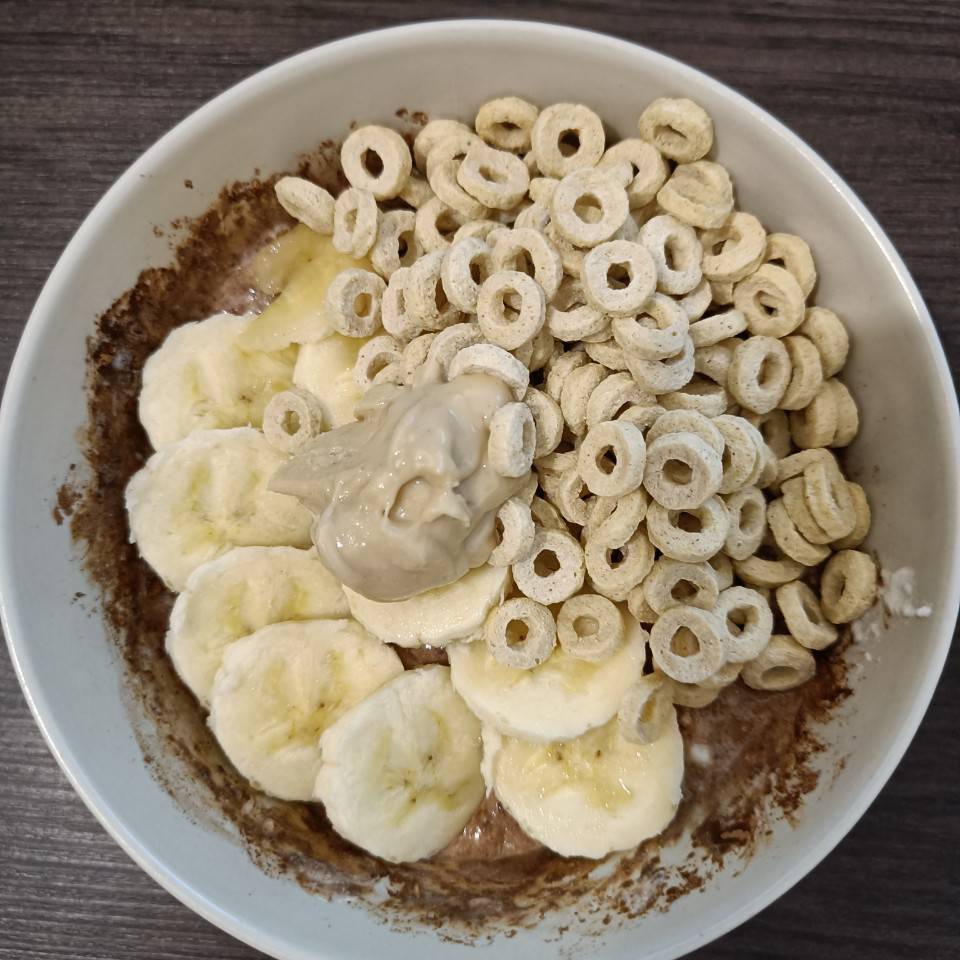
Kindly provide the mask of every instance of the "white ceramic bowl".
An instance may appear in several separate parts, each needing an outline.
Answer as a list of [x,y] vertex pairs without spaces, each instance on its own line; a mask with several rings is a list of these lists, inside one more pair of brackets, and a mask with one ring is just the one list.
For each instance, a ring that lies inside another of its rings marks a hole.
[[[278,958],[447,958],[475,949],[442,942],[430,933],[397,934],[360,909],[314,899],[291,882],[265,876],[230,835],[203,827],[185,815],[148,773],[132,730],[119,667],[101,622],[68,601],[75,591],[90,591],[63,528],[50,522],[52,490],[79,455],[74,434],[83,419],[84,341],[97,317],[147,266],[167,262],[169,250],[151,226],[201,211],[226,182],[289,167],[297,155],[323,138],[340,136],[351,120],[388,122],[398,106],[469,119],[484,98],[513,91],[540,103],[569,99],[593,105],[621,136],[632,133],[640,108],[657,95],[686,95],[702,103],[716,120],[719,159],[733,171],[740,206],[759,215],[768,228],[794,231],[810,241],[820,270],[818,301],[840,312],[855,341],[846,377],[862,406],[862,432],[852,452],[853,464],[867,473],[875,514],[870,544],[888,564],[913,566],[932,618],[899,623],[877,644],[846,707],[827,729],[826,768],[846,756],[844,770],[809,797],[795,829],[782,824],[741,873],[727,868],[701,893],[593,943],[598,955],[610,958],[673,958],[727,931],[779,896],[824,857],[863,813],[902,756],[927,706],[948,649],[958,606],[958,415],[948,370],[930,317],[898,254],[850,189],[816,154],[761,109],[705,75],[651,51],[608,37],[530,22],[462,21],[418,25],[358,36],[306,52],[252,77],[191,115],[138,160],[104,197],[69,244],[38,299],[13,365],[0,416],[0,581],[4,627],[26,696],[57,759],[88,806],[129,854],[176,897],[228,932]],[[494,946],[498,958],[549,956],[560,949],[544,942],[565,919],[561,916]]]

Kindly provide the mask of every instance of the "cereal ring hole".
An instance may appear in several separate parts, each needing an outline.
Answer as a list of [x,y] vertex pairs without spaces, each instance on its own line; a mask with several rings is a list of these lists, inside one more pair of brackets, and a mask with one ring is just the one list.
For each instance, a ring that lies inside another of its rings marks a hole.
[[697,514],[686,511],[681,511],[677,519],[676,525],[680,530],[690,533],[698,533],[702,531],[703,527],[701,519]]
[[726,623],[727,630],[735,637],[740,636],[747,627],[751,628],[756,626],[758,621],[758,615],[757,610],[753,607],[736,607],[727,612]]
[[291,437],[296,435],[301,430],[301,418],[295,410],[289,409],[284,414],[281,423],[282,430]]
[[580,638],[592,638],[598,634],[600,626],[599,621],[593,616],[586,615],[575,618],[572,625],[573,629]]
[[615,449],[608,445],[599,451],[596,458],[596,466],[603,474],[610,475],[615,471],[617,466],[617,458]]
[[760,506],[756,501],[750,500],[746,500],[741,507],[739,518],[739,525],[742,532],[748,536],[752,536],[756,534],[762,526],[764,522],[763,512]]
[[540,552],[536,557],[533,564],[533,569],[535,574],[540,577],[546,578],[556,573],[562,568],[559,559],[554,551],[546,549]]
[[593,224],[599,222],[603,215],[602,205],[599,199],[593,194],[588,192],[580,195],[572,210],[580,220],[586,224]]
[[361,160],[363,167],[372,177],[377,178],[383,173],[384,165],[382,158],[373,148],[367,148],[362,155]]
[[662,471],[665,477],[673,483],[679,485],[686,485],[690,483],[693,476],[692,468],[686,462],[676,459],[671,459],[665,463]]
[[558,139],[558,149],[562,156],[566,158],[574,156],[581,150],[581,142],[579,133],[575,128],[562,131]]
[[625,261],[611,263],[608,268],[606,278],[606,283],[611,290],[624,289],[630,285],[633,280],[633,274],[629,263]]
[[529,629],[528,625],[524,620],[518,619],[513,619],[507,625],[504,632],[507,645],[512,648],[522,647],[529,635]]
[[671,597],[678,602],[685,602],[696,596],[700,589],[688,579],[680,579],[674,585],[670,592]]
[[699,655],[701,648],[700,643],[696,635],[686,627],[681,626],[673,635],[671,639],[669,648],[672,653],[681,657],[694,657]]
[[778,665],[767,669],[761,676],[762,682],[767,688],[775,690],[782,687],[786,687],[795,683],[800,671],[792,667],[784,665]]
[[369,316],[373,308],[373,299],[369,293],[363,292],[358,294],[353,303],[353,310],[356,316],[360,318]]

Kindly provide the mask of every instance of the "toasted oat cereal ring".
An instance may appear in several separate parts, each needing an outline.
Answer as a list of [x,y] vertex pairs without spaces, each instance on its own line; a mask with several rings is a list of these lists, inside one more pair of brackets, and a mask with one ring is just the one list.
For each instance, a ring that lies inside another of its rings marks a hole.
[[734,560],[734,570],[737,576],[745,583],[758,588],[775,588],[799,577],[805,570],[804,565],[786,557],[781,557],[777,559],[768,559],[755,554],[741,561]]
[[642,139],[654,145],[661,154],[679,163],[690,163],[707,155],[713,143],[713,122],[705,110],[693,101],[685,98],[660,97],[651,102],[642,113],[638,122],[639,133]]
[[481,205],[498,210],[509,210],[522,200],[526,194],[530,183],[530,174],[522,160],[512,153],[492,148],[477,140],[468,150],[462,162],[454,168],[457,184]]
[[781,486],[781,491],[785,507],[791,519],[800,533],[805,539],[814,544],[829,544],[834,539],[822,529],[813,516],[807,504],[805,492],[805,480],[801,477],[795,477],[784,482]]
[[785,457],[778,461],[776,486],[780,486],[786,480],[803,475],[807,467],[816,462],[823,462],[827,469],[840,473],[840,469],[835,456],[829,450],[822,448],[812,448],[803,450]]
[[370,383],[370,387],[387,385],[391,385],[399,387],[405,385],[405,376],[401,357],[394,361],[389,362],[380,367],[374,375]]
[[392,274],[386,286],[381,299],[381,322],[387,333],[402,341],[413,341],[422,331],[422,324],[408,312],[406,304],[406,281],[410,271],[409,268],[401,267]]
[[658,673],[642,675],[625,693],[618,712],[618,727],[622,737],[629,742],[643,745],[655,743],[665,732],[673,714],[672,700],[673,684],[669,679]]
[[626,317],[634,315],[642,308],[656,288],[656,273],[652,258],[645,248],[640,244],[624,240],[613,240],[597,245],[585,255],[581,270],[581,282],[588,301],[609,317]]
[[325,307],[332,324],[337,331],[345,336],[358,338],[371,336],[380,324],[381,306],[386,287],[382,278],[372,272],[356,268],[349,268],[336,275],[326,292]]
[[470,237],[453,242],[442,262],[441,271],[441,280],[446,297],[457,309],[467,313],[476,313],[480,286],[493,272],[493,263],[490,248],[484,240],[474,237]]
[[524,503],[529,506],[533,499],[539,491],[539,479],[535,471],[531,470],[524,481],[523,485],[517,496]]
[[766,233],[759,220],[751,214],[736,211],[726,222],[716,229],[704,231],[700,238],[703,250],[702,268],[704,276],[713,281],[731,283],[739,281],[753,273],[763,260],[766,247]]
[[558,530],[567,534],[568,529],[565,521],[554,506],[540,496],[534,496],[530,503],[531,514],[537,527]]
[[706,347],[695,348],[694,357],[694,372],[712,380],[726,390],[726,385],[734,350],[740,341],[736,339],[728,340]]
[[734,350],[727,378],[727,388],[738,402],[749,410],[762,414],[768,412],[776,407],[790,382],[791,368],[788,352],[780,340],[764,335],[756,335],[742,341]]
[[[365,343],[359,350],[353,371],[354,381],[360,389],[366,389],[374,383],[374,378],[387,366],[401,360],[403,344],[395,338],[389,335],[383,335],[374,337]],[[402,382],[402,366],[400,379]]]
[[602,122],[595,112],[580,104],[557,103],[542,109],[533,125],[531,132],[531,146],[534,159],[539,170],[546,176],[561,178],[574,171],[593,167],[602,157],[605,145],[605,137]]
[[601,422],[614,420],[627,406],[654,403],[653,396],[642,392],[628,372],[619,372],[608,376],[595,387],[588,400],[586,411],[586,422],[589,429]]
[[723,626],[723,641],[725,660],[732,663],[745,663],[754,659],[763,651],[770,639],[773,627],[773,615],[767,599],[755,590],[737,585],[721,592],[713,612]]
[[596,497],[590,506],[588,518],[583,531],[585,537],[612,548],[620,548],[633,537],[644,518],[649,503],[649,499],[644,489],[640,487],[623,497]]
[[527,557],[532,549],[535,536],[535,527],[530,507],[526,501],[519,497],[513,497],[504,502],[497,512],[495,525],[499,542],[490,555],[487,562],[493,566],[502,567],[511,566]]
[[544,201],[532,203],[521,210],[517,215],[513,224],[514,228],[521,229],[531,228],[546,235],[550,222],[549,205]]
[[694,350],[692,342],[689,337],[684,337],[681,349],[676,355],[656,360],[649,359],[631,352],[625,348],[625,358],[631,373],[641,388],[656,395],[669,393],[680,389],[690,381],[694,372]]
[[806,466],[803,472],[803,489],[805,501],[813,518],[826,535],[834,539],[840,539],[850,534],[856,523],[856,515],[848,486],[835,462],[824,458],[819,458]]
[[477,137],[467,125],[460,122],[448,119],[437,119],[429,122],[421,129],[414,140],[413,149],[414,163],[419,170],[426,171],[427,163],[427,157],[437,143],[453,135],[459,136],[467,139]]
[[658,615],[673,606],[684,604],[712,611],[719,596],[717,580],[707,563],[687,563],[661,557],[655,563],[643,583],[644,592],[649,605]]
[[723,385],[696,375],[692,379],[679,390],[664,394],[659,397],[660,404],[667,410],[679,409],[699,412],[708,417],[721,416],[730,404],[730,397]]
[[523,152],[529,149],[532,129],[539,112],[536,106],[521,98],[510,96],[492,99],[483,104],[476,115],[475,126],[477,133],[489,144],[502,150]]
[[524,399],[530,409],[536,429],[536,442],[534,450],[534,458],[539,459],[553,452],[560,443],[563,434],[564,422],[559,404],[541,390],[532,387],[527,390]]
[[438,331],[459,321],[460,315],[455,305],[448,300],[442,284],[442,269],[446,253],[442,250],[423,254],[409,270],[404,279],[404,303],[406,311],[424,330]]
[[804,320],[804,297],[801,289],[795,278],[787,270],[768,263],[761,266],[750,276],[736,284],[734,292],[734,304],[746,317],[749,331],[753,334],[781,338],[793,333]]
[[583,585],[585,573],[584,552],[577,540],[565,530],[539,529],[536,534],[533,548],[529,557],[513,565],[512,571],[515,584],[524,595],[543,604],[561,603],[579,591]]
[[837,314],[830,310],[820,307],[813,307],[806,310],[803,322],[797,331],[812,340],[820,354],[824,378],[834,377],[845,365],[849,349],[849,337],[845,327]]
[[864,489],[858,484],[848,481],[847,489],[851,499],[855,516],[855,524],[850,534],[833,542],[832,546],[836,551],[854,548],[860,546],[868,534],[871,523],[871,511]]
[[763,258],[764,262],[780,265],[795,277],[805,299],[809,296],[816,282],[817,274],[810,248],[806,242],[798,236],[785,233],[773,233],[767,237]]
[[733,210],[733,189],[728,172],[719,164],[704,160],[677,166],[655,197],[661,208],[682,222],[692,226],[706,229],[720,227]]
[[744,412],[743,416],[760,431],[762,437],[778,459],[788,457],[793,446],[787,413],[781,410],[772,410],[765,414],[757,414],[751,411]]
[[735,284],[717,281],[710,281],[711,292],[713,303],[720,306],[727,305],[732,305],[734,302],[734,292]]
[[837,433],[838,417],[836,394],[828,385],[830,381],[825,381],[807,406],[801,410],[793,411],[789,414],[791,436],[796,446],[806,449],[824,447],[832,444]]
[[495,270],[515,270],[531,275],[543,289],[547,301],[552,301],[557,294],[564,278],[562,262],[558,253],[541,232],[531,227],[515,228],[511,230],[502,230],[493,239],[492,257]]
[[342,144],[340,156],[342,169],[351,186],[369,191],[378,200],[392,199],[397,196],[409,177],[412,169],[412,161],[409,148],[404,140],[396,131],[383,126],[369,125],[354,130]]
[[733,585],[734,577],[733,565],[729,556],[724,553],[716,553],[706,561],[713,572],[718,584],[718,589],[722,591]]
[[[477,300],[477,316],[480,328],[487,340],[509,350],[514,350],[531,341],[541,330],[545,321],[545,299],[543,290],[537,282],[525,274],[515,271],[501,270],[488,277],[481,285]],[[520,299],[516,309],[508,305],[507,301],[515,297]]]
[[765,443],[758,464],[760,469],[756,477],[753,482],[757,486],[765,490],[772,487],[776,479],[778,459],[772,450]]
[[766,528],[766,501],[762,493],[757,487],[747,486],[724,498],[729,518],[729,527],[724,546],[724,550],[728,556],[736,560],[745,560],[757,551],[762,541]]
[[530,197],[534,204],[542,205],[544,208],[548,208],[554,190],[559,182],[557,178],[543,177],[536,177],[531,179],[528,192]]
[[493,609],[484,626],[484,639],[493,658],[503,665],[517,669],[533,669],[548,659],[556,645],[556,627],[553,616],[548,607],[525,597],[508,599]]
[[667,434],[654,440],[648,448],[643,483],[646,490],[657,503],[669,510],[683,510],[699,507],[717,492],[722,476],[722,460],[715,450],[696,434],[681,432]]
[[450,246],[453,238],[458,235],[461,228],[468,222],[465,216],[442,202],[439,197],[432,197],[417,210],[415,217],[414,238],[423,253],[442,251]]
[[545,235],[560,255],[565,274],[571,277],[579,278],[585,253],[584,249],[577,246],[560,233],[551,217],[543,231]]
[[744,664],[740,663],[726,663],[712,675],[697,686],[706,691],[715,691],[719,693],[737,680],[743,670]]
[[707,687],[702,683],[682,683],[675,680],[670,680],[672,699],[675,705],[685,707],[689,709],[702,709],[714,703],[721,693],[721,688]]
[[589,362],[589,358],[583,349],[574,348],[561,353],[548,365],[545,386],[545,392],[559,403],[561,396],[562,390],[568,378],[573,371]]
[[448,369],[448,379],[452,380],[461,374],[484,373],[497,377],[509,386],[517,400],[521,401],[529,385],[529,372],[525,366],[508,352],[492,344],[479,343],[461,349],[450,362]]
[[426,179],[417,173],[413,171],[410,176],[398,194],[398,199],[402,200],[416,211],[435,196]]
[[789,635],[773,635],[763,652],[752,661],[746,664],[740,676],[745,684],[755,690],[768,691],[784,691],[800,686],[812,678],[816,672],[816,661],[812,654]]
[[746,318],[740,310],[732,309],[701,318],[689,325],[689,335],[697,348],[715,345],[729,339],[734,338],[747,329],[747,323]]
[[545,325],[531,343],[531,356],[527,367],[532,373],[543,369],[549,361],[563,349],[561,344],[555,339]]
[[645,596],[642,583],[631,590],[626,601],[628,610],[635,620],[642,624],[653,624],[659,615],[649,606]]
[[536,436],[533,418],[528,406],[521,402],[506,403],[498,409],[491,419],[487,452],[490,465],[499,475],[512,478],[521,477],[529,472],[532,465]]
[[673,410],[662,413],[648,429],[646,437],[648,445],[663,436],[679,433],[692,433],[704,440],[720,457],[724,449],[724,438],[711,419],[696,411],[684,410]]
[[[655,361],[673,357],[684,350],[688,337],[689,322],[684,311],[674,299],[654,292],[645,303],[641,314],[636,317],[619,317],[610,322],[613,336],[624,351],[642,358]],[[692,364],[692,345],[691,341],[691,360]]]
[[835,624],[849,623],[862,615],[875,602],[877,587],[877,568],[871,557],[860,551],[847,549],[834,554],[824,567],[820,583],[822,609],[829,621]]
[[569,523],[584,526],[588,521],[592,505],[592,497],[586,484],[575,465],[556,477],[543,476],[543,485],[562,515]]
[[[436,196],[442,203],[469,219],[480,219],[487,218],[489,211],[488,207],[465,191],[458,181],[459,172],[464,162],[455,158],[434,162],[432,153],[428,161],[428,181]],[[435,150],[442,148],[444,141]]]
[[438,365],[445,378],[449,369],[450,363],[459,351],[469,346],[482,342],[483,338],[479,327],[474,323],[459,323],[446,328],[435,335],[430,344],[426,359]]
[[642,208],[653,200],[669,174],[669,169],[660,152],[644,139],[630,138],[621,141],[608,148],[597,165],[601,169],[608,169],[626,164],[630,167],[630,178],[626,185],[627,195],[631,209]]
[[277,181],[274,188],[278,202],[289,215],[317,233],[329,235],[333,232],[335,201],[331,194],[323,188],[303,178],[286,176]]
[[373,194],[368,191],[352,187],[345,190],[337,197],[334,208],[333,241],[334,246],[339,252],[350,255],[358,259],[366,256],[374,244],[378,231],[380,212]]
[[655,555],[654,549],[642,527],[626,543],[614,548],[593,537],[587,537],[584,549],[586,569],[595,590],[613,601],[620,602],[626,600],[631,591],[646,578],[653,564]]
[[580,475],[590,491],[598,496],[609,497],[625,496],[638,488],[643,481],[646,449],[643,433],[632,424],[622,421],[610,420],[601,422],[589,428],[579,448],[578,467]]
[[576,448],[562,451],[557,450],[538,459],[534,466],[540,474],[550,474],[557,477],[568,471],[576,471],[578,454]]
[[629,208],[625,189],[609,175],[591,168],[576,171],[565,176],[554,190],[550,201],[551,227],[570,243],[580,248],[592,247],[612,238],[628,218]]
[[[412,385],[417,372],[423,365],[427,359],[431,345],[437,334],[433,333],[426,333],[415,337],[405,345],[401,358],[403,372],[404,385]],[[383,315],[386,316],[386,304],[390,290],[389,284],[384,299]]]
[[768,505],[767,514],[768,524],[777,545],[786,556],[806,566],[815,566],[827,558],[831,552],[829,547],[812,543],[804,538],[790,516],[781,497]]
[[546,325],[552,336],[566,342],[578,341],[609,330],[610,320],[602,311],[588,301],[579,281],[572,278],[564,278],[552,303],[546,309]]
[[712,301],[712,292],[709,281],[703,277],[697,286],[678,301],[686,314],[691,325],[702,317],[710,306]]
[[777,588],[776,593],[777,604],[791,634],[802,646],[814,650],[821,650],[833,644],[838,639],[838,630],[825,617],[817,597],[811,588],[800,580],[796,580]]
[[609,370],[619,372],[628,371],[628,366],[624,352],[612,337],[606,340],[595,342],[588,341],[583,344],[588,357],[592,360],[601,364]]
[[723,466],[723,474],[718,491],[722,494],[730,494],[746,485],[754,474],[757,461],[760,454],[757,444],[758,432],[740,416],[721,415],[714,418],[713,423],[723,437],[724,445],[722,462]]
[[297,453],[322,433],[324,420],[322,404],[314,395],[305,390],[293,388],[275,393],[265,407],[263,418],[263,432],[268,442],[283,453]]
[[688,225],[667,214],[650,218],[639,230],[639,241],[652,257],[656,273],[656,286],[663,292],[675,295],[687,294],[696,288],[702,279],[701,266],[702,248],[694,230]]
[[669,509],[655,502],[649,505],[646,517],[647,534],[651,542],[669,558],[694,563],[709,559],[723,547],[729,527],[729,519],[725,506],[718,496],[710,498],[700,506],[681,511]]
[[[437,138],[426,155],[425,170],[427,180],[436,192],[433,182],[439,168],[454,163],[446,169],[454,171],[472,146],[482,142],[473,131],[464,127],[460,129],[452,129],[444,135]],[[450,182],[445,173],[444,179],[448,186]]]
[[451,244],[470,238],[474,238],[485,241],[494,230],[502,229],[503,225],[495,220],[489,219],[468,221],[457,229],[452,238]]
[[650,647],[654,663],[667,676],[682,683],[698,683],[715,673],[724,663],[723,625],[713,613],[684,603],[664,610],[650,630]]
[[376,240],[370,252],[370,260],[375,270],[387,281],[397,269],[411,266],[423,252],[415,236],[415,212],[408,210],[392,210],[381,214]]
[[[586,432],[587,405],[591,395],[599,383],[608,375],[609,371],[598,363],[588,363],[583,365],[579,365],[569,373],[561,389],[559,403],[567,426],[574,435],[581,436]],[[548,382],[548,393],[551,387]]]
[[790,358],[792,369],[790,382],[779,403],[780,408],[786,410],[798,410],[808,406],[824,382],[820,355],[812,341],[801,335],[792,335],[782,339]]
[[576,659],[591,662],[599,662],[611,656],[621,644],[624,636],[623,616],[617,606],[607,598],[596,594],[581,593],[566,600],[557,614],[556,626],[560,646],[568,654]]
[[842,447],[848,445],[855,437],[859,429],[859,413],[855,402],[847,387],[839,380],[833,378],[824,382],[833,395],[837,417],[837,427],[833,438],[829,445],[833,447]]

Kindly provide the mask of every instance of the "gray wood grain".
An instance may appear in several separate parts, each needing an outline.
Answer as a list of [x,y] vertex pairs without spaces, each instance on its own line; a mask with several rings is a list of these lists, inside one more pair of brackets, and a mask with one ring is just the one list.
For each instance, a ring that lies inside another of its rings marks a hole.
[[[598,29],[651,46],[693,64],[757,100],[816,148],[845,177],[881,222],[905,258],[935,317],[954,371],[960,367],[960,313],[957,306],[960,164],[960,5],[949,0],[872,0],[862,3],[804,0],[733,3],[721,0],[504,3],[279,2],[242,0],[102,0],[2,3],[0,7],[0,376],[4,379],[29,309],[68,238],[112,181],[157,137],[202,102],[250,73],[301,48],[361,30],[425,18],[498,15],[545,19]],[[960,841],[960,666],[953,656],[913,747],[877,802],[825,863],[764,913],[696,955],[699,960],[777,958],[946,960],[960,955],[960,869],[956,863]],[[40,739],[6,658],[0,658],[0,960],[94,960],[248,958],[259,956],[180,906],[127,859],[75,797]]]

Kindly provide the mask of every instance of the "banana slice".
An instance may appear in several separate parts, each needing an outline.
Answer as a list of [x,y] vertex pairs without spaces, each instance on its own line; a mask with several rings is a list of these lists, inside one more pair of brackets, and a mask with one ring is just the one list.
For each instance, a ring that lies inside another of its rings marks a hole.
[[327,315],[325,301],[327,289],[336,275],[346,268],[372,269],[367,259],[359,260],[341,253],[334,249],[331,238],[322,236],[318,238],[314,257],[294,270],[288,277],[281,293],[243,332],[239,339],[240,346],[247,350],[274,351],[281,350],[293,343],[299,344],[317,342],[332,334],[334,329]]
[[268,481],[284,458],[269,445],[261,432],[252,428],[198,431],[157,451],[129,482],[125,495],[132,540],[145,560],[175,593],[183,590],[193,569],[237,546],[310,546],[311,514],[297,499],[266,490]]
[[166,638],[166,648],[180,676],[204,706],[209,706],[210,690],[227,646],[271,623],[348,617],[349,609],[339,583],[325,568],[314,551],[287,547],[254,547],[236,548],[194,570],[174,605]]
[[605,661],[589,662],[572,658],[560,645],[540,667],[527,670],[508,667],[495,660],[482,640],[452,644],[446,648],[455,688],[479,718],[505,735],[541,742],[569,740],[606,723],[616,714],[625,692],[641,675],[645,657],[646,634],[638,624],[633,623],[620,647]]
[[317,343],[305,344],[300,349],[293,375],[295,385],[312,393],[320,402],[324,411],[324,427],[335,428],[355,420],[354,409],[362,394],[354,379],[354,368],[360,348],[368,341],[364,338],[349,338],[336,333]]
[[285,287],[293,273],[302,266],[329,248],[324,242],[322,236],[303,224],[298,224],[292,228],[268,242],[257,251],[249,267],[256,287],[265,294],[276,295]]
[[442,647],[451,642],[474,636],[481,630],[487,614],[493,606],[501,602],[509,584],[509,568],[494,567],[485,564],[470,571],[457,581],[422,593],[403,601],[387,602],[373,601],[343,586],[352,616],[384,642],[406,647]]
[[310,800],[320,765],[320,734],[385,683],[403,672],[402,664],[394,652],[371,638],[355,621],[344,619],[272,624],[228,647],[215,678],[211,696],[210,726],[231,763],[258,789],[285,800]]
[[321,738],[321,764],[314,795],[324,803],[329,820],[340,835],[373,854],[392,862],[413,861],[434,855],[459,834],[485,795],[481,770],[480,724],[451,686],[448,667],[433,665],[406,672],[390,681],[328,728]]
[[629,850],[663,830],[673,818],[680,801],[684,767],[683,744],[674,710],[662,736],[650,745],[631,744],[620,735],[616,719],[571,741],[543,744],[508,738],[503,739],[491,763],[496,797],[527,834],[560,855],[601,858],[613,851]]
[[238,339],[254,318],[252,314],[242,316],[220,313],[205,320],[176,327],[167,337],[161,347],[148,358],[143,370],[143,385],[139,400],[139,416],[154,449],[178,440],[195,430],[220,429],[248,425],[261,426],[265,405],[274,393],[288,389],[292,383],[297,350],[291,347],[270,353],[240,349]]

